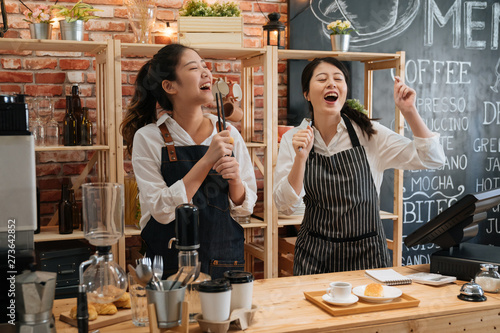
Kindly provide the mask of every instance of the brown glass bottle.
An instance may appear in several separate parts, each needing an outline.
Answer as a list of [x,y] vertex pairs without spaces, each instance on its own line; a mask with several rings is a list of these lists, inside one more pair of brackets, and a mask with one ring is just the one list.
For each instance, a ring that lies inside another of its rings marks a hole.
[[77,145],[79,145],[81,141],[81,128],[82,118],[83,116],[82,111],[81,100],[79,96],[79,89],[78,85],[73,85],[72,87],[71,104],[73,115],[75,118],[77,124],[76,127],[76,139]]
[[69,234],[73,232],[73,208],[71,203],[69,200],[69,189],[68,184],[63,183],[62,188],[61,200],[59,204],[59,234]]
[[69,189],[69,202],[71,203],[72,209],[72,228],[75,229],[79,229],[80,225],[80,211],[75,199],[75,194],[73,189]]
[[88,108],[83,106],[82,111],[81,132],[81,139],[80,144],[83,146],[92,146],[92,138],[93,132],[92,123],[89,118],[88,115]]
[[71,104],[71,96],[66,96],[66,113],[63,122],[63,142],[64,146],[73,146],[77,145],[76,136],[76,132],[77,128],[76,124],[76,120],[73,114]]

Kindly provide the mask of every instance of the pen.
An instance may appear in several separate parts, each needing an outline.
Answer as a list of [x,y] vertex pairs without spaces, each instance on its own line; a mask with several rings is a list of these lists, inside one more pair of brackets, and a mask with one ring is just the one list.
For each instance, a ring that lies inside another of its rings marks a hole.
[[[308,126],[312,127],[313,122],[311,119],[308,124]],[[300,147],[298,148],[299,152],[301,151],[303,147]]]

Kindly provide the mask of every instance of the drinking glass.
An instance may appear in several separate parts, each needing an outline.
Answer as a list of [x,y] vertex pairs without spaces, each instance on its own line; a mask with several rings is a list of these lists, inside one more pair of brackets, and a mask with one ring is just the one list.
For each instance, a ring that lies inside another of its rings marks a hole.
[[149,321],[148,314],[148,305],[147,301],[146,288],[140,285],[138,281],[129,272],[128,276],[129,280],[129,291],[131,299],[132,321],[134,325],[140,327],[147,326]]
[[43,122],[39,115],[38,105],[39,99],[37,97],[28,99],[28,103],[30,119],[29,125],[30,131],[34,137],[34,141],[36,146],[43,146],[45,143],[45,130]]
[[43,97],[39,99],[38,106],[38,113],[41,119],[44,124],[44,135],[45,145],[50,146],[58,146],[59,142],[60,131],[58,122],[54,118],[54,102],[48,97]]

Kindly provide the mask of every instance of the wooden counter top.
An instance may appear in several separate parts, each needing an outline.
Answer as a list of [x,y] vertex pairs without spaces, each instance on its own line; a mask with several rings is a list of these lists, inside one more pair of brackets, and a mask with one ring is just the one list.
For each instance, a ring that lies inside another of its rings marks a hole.
[[[418,307],[335,317],[325,312],[305,299],[303,292],[325,290],[331,281],[349,281],[353,287],[374,282],[364,275],[364,271],[352,271],[348,272],[258,280],[254,282],[253,303],[259,306],[254,322],[245,332],[249,333],[258,332],[331,332],[340,330],[350,332],[481,332],[500,331],[500,294],[486,293],[487,301],[478,303],[459,300],[457,296],[464,281],[437,287],[415,283],[408,285],[397,286],[405,293],[421,301]],[[59,313],[66,311],[76,303],[75,299],[55,300],[54,309],[57,333],[76,332],[76,328],[59,321]],[[130,321],[100,329],[101,332],[149,332],[149,328],[137,328]],[[396,267],[395,270],[405,275],[428,270],[428,265]],[[197,324],[190,327],[190,332],[201,332]]]

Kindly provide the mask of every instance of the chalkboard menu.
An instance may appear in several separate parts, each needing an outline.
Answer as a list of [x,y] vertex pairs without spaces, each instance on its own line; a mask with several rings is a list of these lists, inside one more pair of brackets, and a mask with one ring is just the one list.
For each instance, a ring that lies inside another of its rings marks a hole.
[[[405,171],[404,184],[404,237],[424,224],[468,193],[474,193],[500,188],[500,2],[488,1],[436,0],[289,0],[289,49],[331,50],[330,38],[325,26],[335,20],[349,20],[357,31],[351,35],[350,51],[392,53],[399,51],[406,51],[406,83],[417,91],[417,108],[430,130],[439,133],[446,155],[446,164],[438,170]],[[386,70],[374,73],[373,114],[385,127],[394,128],[393,72]],[[307,107],[303,100],[300,84],[300,75],[305,64],[301,61],[289,61],[289,124],[297,124],[307,113]],[[500,206],[488,212],[487,219],[479,223],[479,233],[470,242],[500,246]],[[403,265],[430,263],[430,254],[438,250],[434,244],[403,249]],[[349,62],[351,73],[350,97],[363,100],[364,64]],[[381,190],[381,209],[392,210],[392,172],[387,172]],[[412,137],[410,128],[405,125],[405,136]],[[387,223],[386,234],[392,235],[392,226]]]

